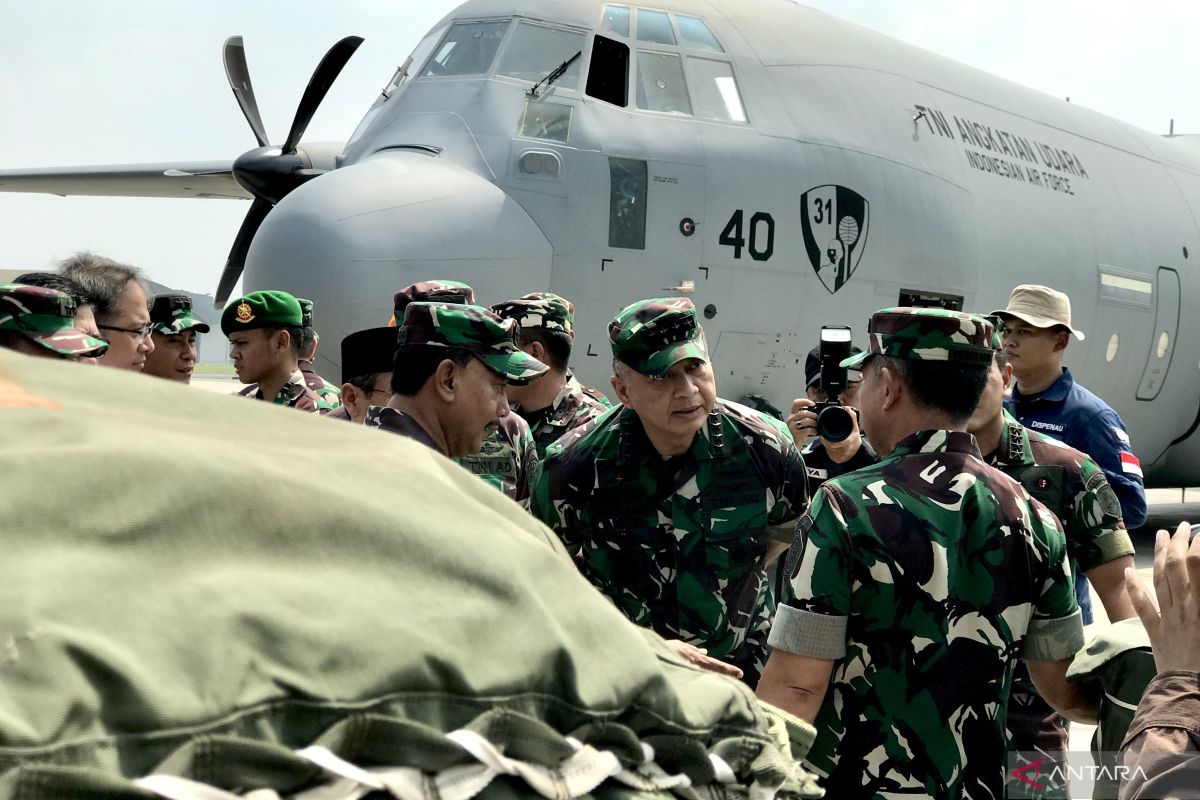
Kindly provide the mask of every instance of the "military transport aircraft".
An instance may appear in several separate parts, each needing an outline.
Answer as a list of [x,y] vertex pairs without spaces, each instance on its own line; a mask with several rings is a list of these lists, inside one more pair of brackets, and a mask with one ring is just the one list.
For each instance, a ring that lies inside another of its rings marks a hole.
[[[449,276],[471,282],[485,303],[546,287],[573,299],[578,307],[576,370],[589,382],[605,386],[608,364],[604,322],[624,303],[647,296],[687,295],[701,308],[722,394],[734,399],[755,393],[784,408],[802,385],[803,360],[824,322],[860,326],[879,306],[928,303],[980,311],[1002,306],[1015,283],[1043,281],[1070,293],[1085,342],[1073,344],[1068,362],[1083,382],[1114,405],[1127,422],[1151,486],[1200,484],[1200,324],[1182,315],[1200,291],[1192,263],[1200,257],[1200,138],[1157,136],[784,0],[659,0],[646,4],[600,0],[470,0],[433,27],[394,75],[345,145],[303,143],[304,128],[359,40],[337,42],[316,70],[285,139],[272,146],[259,115],[240,38],[230,38],[223,51],[227,76],[260,147],[232,161],[0,172],[0,191],[149,196],[241,197],[254,199],[222,275],[217,297],[224,302],[243,272],[246,288],[280,287],[317,300],[328,340],[387,319],[394,289],[418,279]],[[336,348],[326,348],[323,366],[335,371]]]

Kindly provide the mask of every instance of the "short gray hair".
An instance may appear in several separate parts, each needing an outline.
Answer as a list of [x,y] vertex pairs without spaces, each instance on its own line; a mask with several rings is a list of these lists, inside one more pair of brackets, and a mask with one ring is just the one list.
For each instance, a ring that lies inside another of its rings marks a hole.
[[136,268],[84,250],[59,263],[59,272],[77,283],[83,290],[89,302],[94,304],[96,316],[109,316],[115,313],[120,297],[131,281],[140,284],[149,300],[151,294],[144,283],[141,271]]

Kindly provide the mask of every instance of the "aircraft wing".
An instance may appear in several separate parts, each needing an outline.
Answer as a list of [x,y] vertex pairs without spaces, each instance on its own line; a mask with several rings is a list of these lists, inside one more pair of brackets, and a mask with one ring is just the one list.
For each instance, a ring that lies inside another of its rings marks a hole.
[[244,199],[252,199],[251,195],[236,182],[232,173],[233,161],[188,162],[8,170],[0,170],[0,192],[44,193],[63,196],[74,195],[143,197]]

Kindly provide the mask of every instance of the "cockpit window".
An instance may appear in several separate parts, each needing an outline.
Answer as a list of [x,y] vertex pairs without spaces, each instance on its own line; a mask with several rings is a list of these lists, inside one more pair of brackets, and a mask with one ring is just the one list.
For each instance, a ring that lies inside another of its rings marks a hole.
[[666,12],[637,9],[637,41],[657,44],[676,45],[676,40],[670,22],[669,16]]
[[459,22],[452,25],[420,73],[421,77],[436,76],[485,74],[489,71],[509,25],[509,20],[481,22]]
[[675,13],[675,20],[683,46],[699,50],[707,50],[719,53],[725,52],[704,21],[698,18]]
[[[532,82],[540,81],[558,66],[583,50],[585,38],[581,33],[523,21],[518,24],[501,61],[498,74]],[[577,89],[581,64],[577,59],[553,85],[567,89]]]
[[707,119],[736,122],[747,122],[746,116],[732,71],[732,67],[728,62],[689,56],[686,60],[688,81],[696,115]]
[[630,30],[630,17],[629,8],[625,6],[606,5],[600,27],[600,33],[613,34],[623,37],[628,37]]
[[684,79],[680,56],[676,54],[644,51],[639,50],[637,65],[637,106],[642,109],[661,112],[691,115],[692,109]]

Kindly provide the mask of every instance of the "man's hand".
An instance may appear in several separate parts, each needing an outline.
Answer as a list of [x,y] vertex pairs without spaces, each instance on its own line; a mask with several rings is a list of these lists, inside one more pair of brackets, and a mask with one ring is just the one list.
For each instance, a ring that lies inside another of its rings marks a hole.
[[665,640],[666,645],[684,660],[694,665],[710,671],[740,679],[743,675],[743,671],[737,667],[708,656],[706,649],[698,648],[680,640]]
[[1133,569],[1126,569],[1125,577],[1129,595],[1150,639],[1156,665],[1160,673],[1175,670],[1200,671],[1200,536],[1188,546],[1191,525],[1182,521],[1173,536],[1160,529],[1156,535],[1153,581],[1154,592],[1157,597],[1157,609],[1148,587]]
[[[817,437],[817,413],[812,410],[816,404],[807,398],[798,398],[793,401],[790,414],[787,419],[787,425],[797,448],[803,448],[811,438]],[[857,413],[847,406],[852,422],[852,432],[845,440],[835,443],[822,438],[821,443],[830,457],[835,463],[842,464],[852,459],[862,446],[862,440]]]
[[817,437],[816,428],[817,415],[811,409],[815,406],[814,402],[806,398],[798,398],[793,401],[790,413],[786,421],[787,426],[798,449],[803,448],[811,438]]

